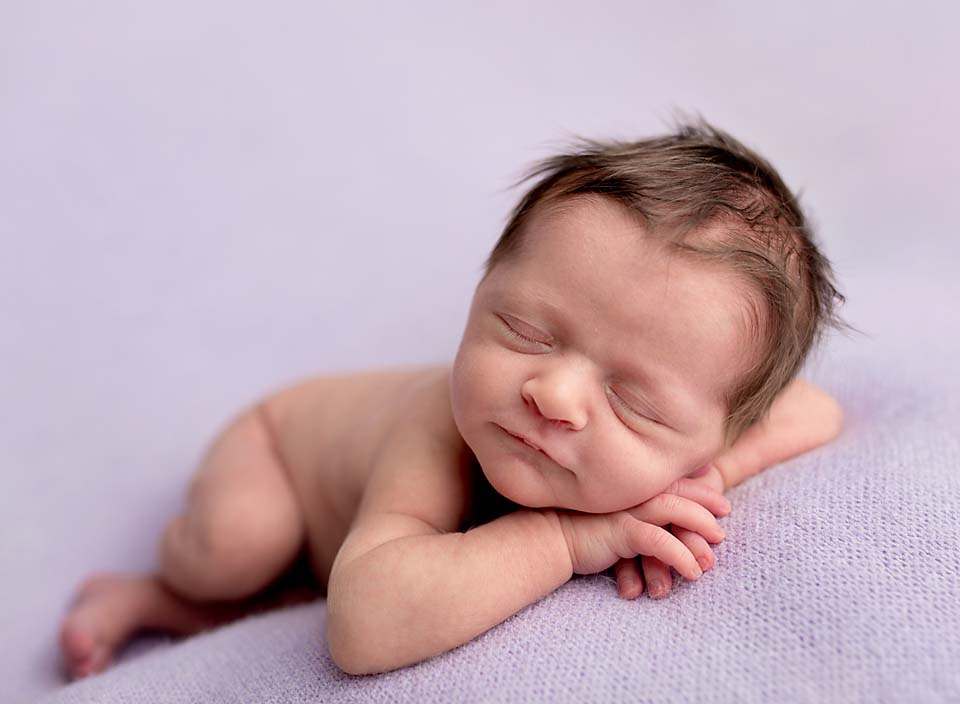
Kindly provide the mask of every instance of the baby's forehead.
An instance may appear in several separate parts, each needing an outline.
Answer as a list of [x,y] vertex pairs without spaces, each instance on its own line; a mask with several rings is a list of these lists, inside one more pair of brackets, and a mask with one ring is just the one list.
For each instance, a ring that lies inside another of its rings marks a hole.
[[559,231],[578,233],[580,241],[599,245],[609,236],[625,236],[629,239],[650,242],[656,239],[648,228],[639,214],[622,204],[610,198],[587,193],[538,204],[528,218],[520,234],[524,244],[531,239],[541,241],[551,238],[552,233]]

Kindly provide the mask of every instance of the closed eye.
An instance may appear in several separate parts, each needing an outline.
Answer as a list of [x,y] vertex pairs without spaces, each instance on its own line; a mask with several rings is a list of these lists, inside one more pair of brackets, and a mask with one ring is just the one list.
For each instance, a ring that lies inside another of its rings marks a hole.
[[512,328],[507,325],[507,330],[509,334],[515,337],[528,342],[540,344],[546,344],[544,343],[540,343],[539,341],[521,334]]
[[620,396],[611,390],[610,394],[616,403],[626,410],[629,413],[637,417],[659,425],[665,425],[653,417],[652,417],[636,410],[622,399]]
[[[611,389],[609,391],[614,403],[620,406],[629,414],[634,417],[660,426],[669,427],[664,423],[652,416],[637,410]],[[501,315],[497,315],[508,335],[523,342],[531,344],[549,347],[549,343],[541,341],[523,334],[518,331]]]
[[536,339],[524,335],[516,330],[502,317],[498,316],[508,334],[518,339],[534,344],[544,345],[548,344]]

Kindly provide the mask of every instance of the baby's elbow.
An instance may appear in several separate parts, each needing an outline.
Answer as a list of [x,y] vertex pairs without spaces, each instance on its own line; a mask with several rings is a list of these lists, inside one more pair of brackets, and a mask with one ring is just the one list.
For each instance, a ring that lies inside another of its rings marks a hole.
[[354,648],[333,646],[332,642],[329,646],[331,658],[338,668],[345,673],[353,676],[374,675],[391,671],[403,666],[402,664],[386,664],[384,660],[379,662],[362,651]]
[[366,655],[364,649],[359,646],[358,639],[352,638],[350,634],[334,627],[328,618],[327,625],[327,641],[329,653],[333,661],[344,673],[352,675],[364,675],[376,672]]
[[370,654],[363,637],[358,631],[358,620],[345,611],[337,593],[328,594],[326,621],[326,639],[329,653],[334,663],[344,672],[351,675],[362,675],[371,673]]
[[375,670],[371,669],[368,664],[347,655],[341,649],[335,649],[331,643],[330,650],[331,658],[338,668],[346,674],[354,676],[361,676],[375,673]]
[[383,652],[379,646],[385,639],[376,637],[371,629],[364,630],[359,623],[365,619],[339,617],[335,607],[331,615],[330,602],[329,597],[326,624],[326,637],[329,654],[334,663],[345,673],[351,675],[362,675],[379,674],[400,666],[392,661],[396,653]]
[[329,617],[327,623],[326,637],[329,653],[334,663],[343,673],[354,675],[363,674],[356,659],[355,653],[351,651],[349,640],[333,630]]

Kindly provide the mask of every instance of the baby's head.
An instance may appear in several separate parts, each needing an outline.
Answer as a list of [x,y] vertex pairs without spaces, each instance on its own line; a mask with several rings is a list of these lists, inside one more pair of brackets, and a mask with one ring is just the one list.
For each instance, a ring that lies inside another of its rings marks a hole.
[[829,261],[819,252],[795,198],[768,161],[701,119],[698,124],[679,125],[675,134],[630,143],[583,140],[574,151],[542,160],[520,181],[541,177],[520,201],[489,258],[475,294],[451,376],[451,401],[456,425],[494,488],[508,499],[530,507],[551,506],[601,514],[643,502],[712,459],[767,413],[775,397],[796,375],[826,326],[843,327],[834,306],[844,300],[833,285]]

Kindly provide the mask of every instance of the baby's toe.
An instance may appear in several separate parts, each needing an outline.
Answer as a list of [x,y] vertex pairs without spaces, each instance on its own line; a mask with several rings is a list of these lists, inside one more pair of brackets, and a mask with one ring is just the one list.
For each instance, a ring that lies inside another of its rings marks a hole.
[[99,641],[93,628],[76,614],[70,614],[65,619],[60,630],[59,641],[64,663],[68,674],[73,678],[83,677],[101,671],[107,667],[111,655],[109,647],[104,643]]
[[105,646],[99,645],[95,645],[89,657],[83,661],[78,663],[74,669],[74,677],[80,678],[101,672],[106,669],[110,662],[110,654],[109,649]]
[[59,643],[65,666],[70,676],[78,676],[78,671],[90,660],[95,648],[95,642],[91,634],[74,618],[68,616],[62,624],[59,635]]

